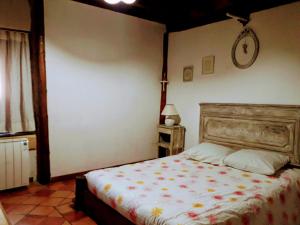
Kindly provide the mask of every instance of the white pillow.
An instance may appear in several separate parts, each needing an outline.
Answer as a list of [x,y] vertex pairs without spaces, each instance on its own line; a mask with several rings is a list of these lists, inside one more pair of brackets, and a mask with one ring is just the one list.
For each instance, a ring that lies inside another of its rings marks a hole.
[[255,173],[267,175],[271,175],[275,173],[279,169],[289,162],[289,157],[285,155],[279,153],[267,151],[247,149],[243,149],[236,152],[226,157],[224,160],[225,165],[238,169]]
[[225,157],[233,152],[234,152],[234,150],[228,147],[210,143],[201,143],[183,152],[188,156],[188,158],[196,160],[201,162],[214,164],[219,165],[224,165],[223,161]]

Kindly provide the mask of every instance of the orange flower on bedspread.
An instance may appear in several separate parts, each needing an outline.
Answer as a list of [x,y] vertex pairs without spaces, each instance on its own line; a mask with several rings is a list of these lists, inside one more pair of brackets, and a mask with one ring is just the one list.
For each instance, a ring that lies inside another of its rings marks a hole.
[[198,214],[194,212],[190,211],[192,212],[188,212],[187,215],[188,217],[194,220],[197,220],[198,218]]
[[244,192],[240,191],[235,191],[234,194],[240,196],[244,195]]
[[223,198],[224,197],[220,195],[216,195],[212,197],[217,200],[222,200]]
[[189,187],[187,185],[183,184],[179,185],[179,187],[183,189],[187,189]]
[[208,217],[209,221],[211,224],[215,224],[217,221],[217,217],[214,215],[209,215]]
[[217,182],[216,181],[215,179],[209,179],[208,182],[213,183]]
[[114,199],[110,198],[110,201],[109,199],[111,207],[115,209],[117,206],[117,205]]
[[219,174],[222,175],[226,175],[228,173],[224,171],[220,171]]
[[91,190],[91,192],[95,195],[97,195],[97,190],[95,186],[93,186]]
[[260,200],[264,200],[263,196],[260,194],[255,194],[254,198]]
[[134,186],[128,186],[128,190],[135,190],[137,188]]
[[260,213],[260,209],[261,210],[259,206],[253,205],[251,207],[252,212],[256,215]]
[[137,217],[136,210],[135,208],[132,208],[128,210],[129,215],[130,219],[134,222],[136,222]]
[[261,183],[261,180],[257,179],[253,179],[252,182],[255,183]]

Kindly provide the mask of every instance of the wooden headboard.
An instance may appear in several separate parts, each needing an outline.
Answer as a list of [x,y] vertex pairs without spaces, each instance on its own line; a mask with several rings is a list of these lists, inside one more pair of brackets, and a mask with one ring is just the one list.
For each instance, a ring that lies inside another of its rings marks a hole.
[[209,142],[229,146],[236,149],[245,148],[260,149],[264,150],[280,152],[289,156],[292,164],[300,165],[300,145],[299,141],[300,117],[300,106],[280,105],[237,104],[202,103],[200,105],[200,142]]

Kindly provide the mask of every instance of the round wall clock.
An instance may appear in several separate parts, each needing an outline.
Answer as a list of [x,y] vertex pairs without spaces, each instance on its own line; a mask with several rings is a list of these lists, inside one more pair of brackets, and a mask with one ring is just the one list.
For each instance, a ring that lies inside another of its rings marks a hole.
[[258,55],[259,51],[259,41],[256,35],[253,30],[249,28],[245,28],[239,35],[233,45],[231,54],[233,63],[235,66],[241,69],[245,69],[251,66],[255,61]]

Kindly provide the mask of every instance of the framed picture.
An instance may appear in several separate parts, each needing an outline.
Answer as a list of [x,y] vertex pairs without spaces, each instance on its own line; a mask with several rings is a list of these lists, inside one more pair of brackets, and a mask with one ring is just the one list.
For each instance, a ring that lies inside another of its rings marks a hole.
[[202,58],[202,74],[213,74],[214,72],[214,66],[215,60],[215,56],[211,55],[212,56],[207,56]]
[[186,66],[185,68],[184,66],[183,73],[183,80],[184,82],[188,82],[193,80],[193,68],[194,70],[193,66]]

